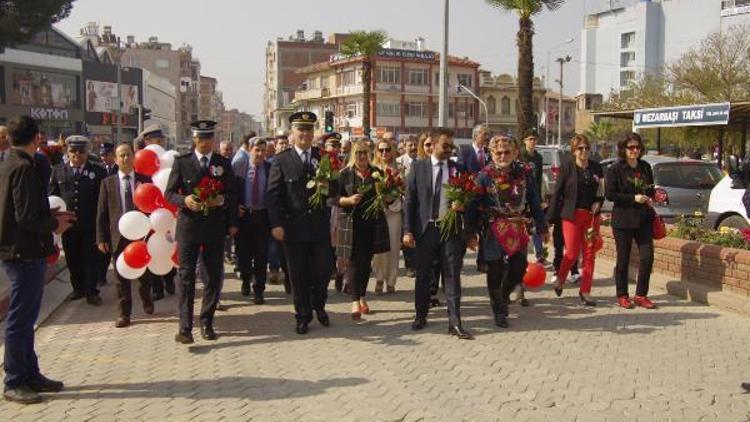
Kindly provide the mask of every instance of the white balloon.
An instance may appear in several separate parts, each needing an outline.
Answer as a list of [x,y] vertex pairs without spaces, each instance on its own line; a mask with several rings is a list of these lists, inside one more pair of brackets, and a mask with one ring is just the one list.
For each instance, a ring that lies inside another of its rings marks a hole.
[[147,249],[149,254],[152,258],[152,260],[171,260],[171,257],[175,250],[176,246],[171,236],[167,236],[162,233],[155,233],[147,240]]
[[147,146],[144,148],[152,151],[156,153],[157,157],[159,157],[163,154],[165,153],[165,149],[161,146],[157,144],[152,144]]
[[165,194],[166,189],[169,177],[171,173],[171,167],[169,168],[163,168],[156,173],[152,177],[152,183],[158,187],[163,194]]
[[62,212],[67,211],[67,207],[65,201],[61,198],[59,196],[55,196],[53,195],[48,197],[50,209],[59,208],[59,210],[57,210]]
[[118,223],[118,228],[122,236],[129,240],[138,240],[144,238],[148,233],[151,227],[149,219],[147,216],[139,211],[130,211],[122,215]]
[[125,279],[134,280],[142,276],[148,267],[144,266],[143,268],[137,269],[128,266],[124,259],[124,255],[122,252],[117,258],[115,267],[118,273]]
[[163,169],[171,168],[173,165],[175,159],[180,153],[174,150],[170,150],[160,155],[159,160],[160,158],[160,168]]
[[159,208],[150,214],[149,218],[152,229],[158,234],[163,234],[167,232],[171,232],[174,233],[176,229],[176,219],[171,211],[170,211],[165,208]]
[[174,265],[171,259],[171,255],[167,257],[152,258],[148,265],[149,271],[156,275],[164,275],[168,273],[172,270]]

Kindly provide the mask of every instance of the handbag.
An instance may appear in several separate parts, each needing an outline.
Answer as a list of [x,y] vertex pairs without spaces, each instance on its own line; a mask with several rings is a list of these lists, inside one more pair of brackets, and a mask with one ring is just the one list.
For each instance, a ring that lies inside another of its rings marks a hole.
[[663,219],[652,209],[654,216],[652,225],[653,237],[655,240],[659,240],[665,238],[667,234],[666,226]]

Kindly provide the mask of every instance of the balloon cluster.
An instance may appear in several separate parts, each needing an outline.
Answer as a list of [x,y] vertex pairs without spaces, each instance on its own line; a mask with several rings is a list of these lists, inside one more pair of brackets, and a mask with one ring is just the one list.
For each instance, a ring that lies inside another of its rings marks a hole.
[[[46,258],[47,264],[50,265],[55,264],[58,260],[60,255],[60,251],[62,247],[62,240],[61,236],[55,233],[53,236],[55,251],[54,253]],[[63,212],[67,211],[67,207],[65,201],[61,197],[52,195],[48,197],[50,209],[54,210],[55,209],[58,211]]]
[[175,236],[177,208],[165,199],[164,194],[174,161],[178,153],[172,150],[166,152],[160,145],[150,145],[135,154],[134,164],[135,172],[152,178],[152,183],[144,183],[137,186],[133,195],[133,202],[138,210],[130,211],[123,214],[118,222],[118,228],[122,236],[131,241],[116,261],[115,268],[121,276],[127,279],[135,279],[143,275],[147,269],[155,275],[165,275],[178,265]]

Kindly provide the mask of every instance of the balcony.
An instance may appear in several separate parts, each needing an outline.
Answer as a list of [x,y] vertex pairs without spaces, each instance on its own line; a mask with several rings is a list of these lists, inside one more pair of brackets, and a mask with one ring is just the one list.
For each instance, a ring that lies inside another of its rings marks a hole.
[[317,88],[313,89],[308,89],[303,91],[299,91],[295,92],[294,101],[298,101],[318,99],[326,98],[330,96],[330,92],[329,88]]

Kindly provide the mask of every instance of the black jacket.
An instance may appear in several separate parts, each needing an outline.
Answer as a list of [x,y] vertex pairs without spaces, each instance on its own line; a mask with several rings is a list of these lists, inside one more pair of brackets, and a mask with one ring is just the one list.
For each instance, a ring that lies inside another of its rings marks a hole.
[[[429,158],[414,161],[407,176],[406,183],[406,192],[404,204],[405,215],[404,216],[403,229],[404,233],[410,233],[418,240],[425,231],[431,218],[432,213],[433,189],[433,168],[431,158]],[[449,178],[464,172],[463,165],[447,160],[449,171]],[[463,227],[463,218],[459,215],[459,227]],[[472,232],[468,227],[464,227],[465,234]]]
[[539,151],[535,149],[534,155],[530,154],[524,146],[522,146],[520,156],[522,162],[526,163],[531,165],[533,169],[533,174],[536,184],[537,191],[541,195],[541,188],[543,181],[543,157]]
[[52,232],[57,228],[57,220],[52,216],[39,168],[35,163],[34,158],[24,152],[14,148],[8,157],[0,166],[0,213],[2,220],[0,227],[0,260],[7,260],[11,261],[40,259],[50,255],[54,252]]
[[[646,224],[652,224],[653,210],[646,204],[639,204],[635,202],[635,194],[644,194],[653,198],[654,194],[654,181],[651,166],[645,161],[639,160],[635,169],[630,167],[625,160],[618,160],[608,168],[606,176],[606,198],[614,203],[612,214],[612,228],[634,229]],[[646,187],[639,193],[633,183],[633,178],[638,172]]]
[[[578,174],[575,159],[563,161],[552,195],[548,212],[547,219],[551,222],[556,222],[562,219],[571,220],[575,219],[576,204],[578,197]],[[603,170],[600,164],[595,161],[589,160],[589,167],[597,183],[603,183]],[[596,196],[594,203],[604,204],[604,196]]]
[[96,232],[96,216],[101,182],[106,176],[106,169],[88,159],[83,168],[83,173],[76,177],[73,169],[68,162],[54,166],[52,170],[52,177],[50,183],[50,195],[60,196],[65,201],[68,211],[74,212],[77,218],[70,230],[75,230],[87,232]]

